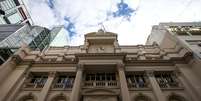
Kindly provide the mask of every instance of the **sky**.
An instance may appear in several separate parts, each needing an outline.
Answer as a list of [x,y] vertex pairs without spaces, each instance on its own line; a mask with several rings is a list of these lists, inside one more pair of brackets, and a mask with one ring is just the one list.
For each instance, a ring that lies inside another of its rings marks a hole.
[[[84,34],[91,32],[96,32],[97,30],[102,28],[106,31],[113,32],[118,34],[118,41],[120,45],[130,45],[145,44],[147,38],[151,31],[152,25],[157,25],[161,22],[197,22],[201,21],[201,0],[23,0],[33,20],[35,25],[43,26],[51,29],[55,26],[59,25],[63,25],[65,30],[62,36],[61,34],[54,39],[61,42],[54,42],[57,43],[53,46],[70,45],[82,45],[84,42]],[[67,44],[67,41],[61,41],[62,40],[69,39]]]

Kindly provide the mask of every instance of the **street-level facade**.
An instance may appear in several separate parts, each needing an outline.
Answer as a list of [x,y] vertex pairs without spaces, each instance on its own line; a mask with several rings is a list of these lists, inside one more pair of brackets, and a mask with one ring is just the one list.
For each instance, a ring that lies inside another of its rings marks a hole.
[[192,69],[192,63],[193,59],[192,52],[178,44],[175,48],[167,49],[161,49],[157,44],[147,45],[140,45],[126,46],[118,45],[117,34],[109,32],[105,32],[102,30],[86,34],[84,45],[76,46],[51,47],[45,51],[30,51],[27,47],[23,47],[5,62],[0,68],[0,101],[201,101],[201,79]]

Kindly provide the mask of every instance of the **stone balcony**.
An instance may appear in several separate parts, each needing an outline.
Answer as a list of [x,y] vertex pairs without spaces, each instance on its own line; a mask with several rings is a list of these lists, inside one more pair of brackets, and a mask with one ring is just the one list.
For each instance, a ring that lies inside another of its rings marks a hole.
[[52,90],[72,90],[73,86],[73,83],[66,84],[62,83],[56,83],[52,85]]
[[118,81],[84,81],[83,87],[86,88],[103,88],[101,87],[108,88],[118,88],[119,86],[119,85]]

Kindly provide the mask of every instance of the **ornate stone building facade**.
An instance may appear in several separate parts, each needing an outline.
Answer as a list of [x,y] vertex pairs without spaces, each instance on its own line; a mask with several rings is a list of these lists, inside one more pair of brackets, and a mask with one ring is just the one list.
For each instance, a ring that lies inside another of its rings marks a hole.
[[47,50],[42,52],[38,51],[30,51],[28,47],[23,47],[17,52],[5,63],[0,67],[0,101],[201,101],[201,79],[192,69],[193,58],[192,52],[178,44],[176,47],[169,49],[161,49],[157,44],[147,45],[143,45],[123,46],[118,44],[117,34],[100,30],[97,32],[89,33],[85,35],[85,41],[84,45],[76,46],[55,47],[51,47]]

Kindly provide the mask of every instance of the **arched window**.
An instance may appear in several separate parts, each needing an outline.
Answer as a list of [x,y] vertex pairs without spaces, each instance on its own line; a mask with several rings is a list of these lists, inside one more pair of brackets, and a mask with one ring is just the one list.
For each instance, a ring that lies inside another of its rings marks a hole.
[[186,101],[183,97],[176,95],[171,95],[168,100],[169,101]]
[[136,96],[134,101],[151,101],[150,98],[142,94],[138,95],[137,98]]
[[22,98],[18,101],[35,101],[33,96],[26,96]]
[[66,97],[61,95],[60,96],[56,96],[56,97],[51,100],[53,101],[67,101]]

